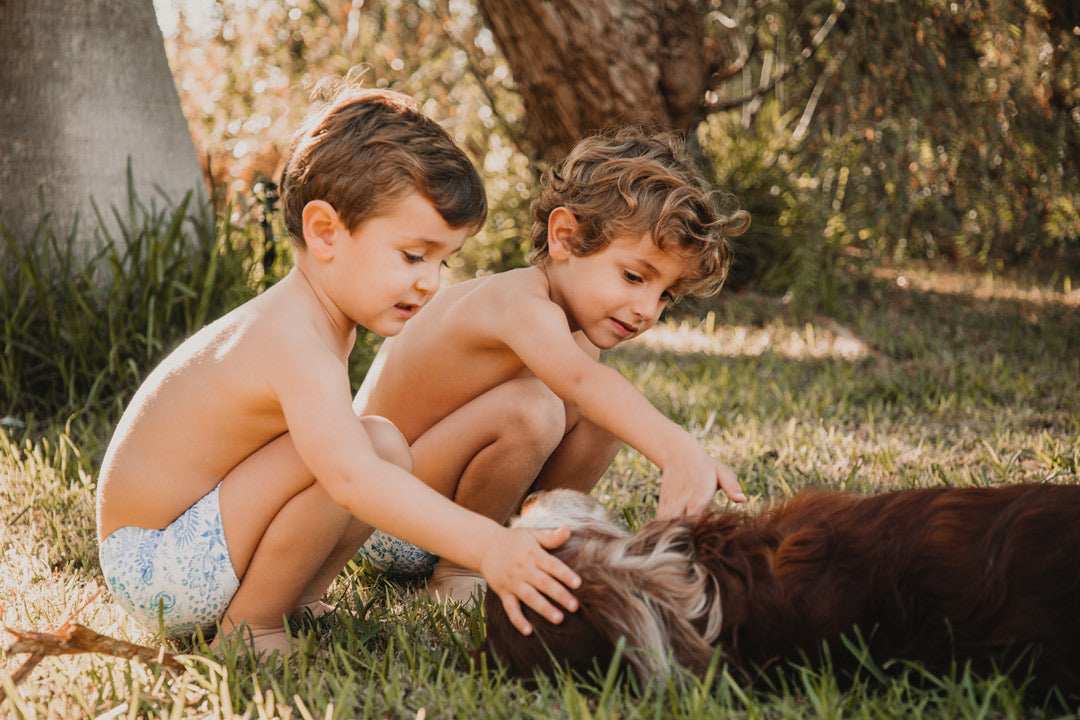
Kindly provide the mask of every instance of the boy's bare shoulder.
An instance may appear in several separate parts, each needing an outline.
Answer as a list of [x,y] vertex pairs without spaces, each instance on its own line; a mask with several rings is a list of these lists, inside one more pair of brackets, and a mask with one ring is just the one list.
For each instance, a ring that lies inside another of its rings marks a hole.
[[496,311],[509,305],[551,302],[549,285],[545,274],[538,267],[512,269],[468,282],[476,284],[468,290],[466,303],[483,306],[475,309],[489,308]]
[[520,296],[525,297],[534,296],[548,299],[549,288],[545,274],[539,268],[533,267],[513,269],[478,278],[467,282],[474,283],[474,292],[479,292],[483,294],[496,294],[506,297]]
[[501,325],[503,321],[520,322],[523,312],[534,314],[542,313],[548,308],[558,312],[558,306],[550,300],[550,289],[545,274],[538,268],[530,267],[510,270],[468,281],[439,292],[432,304],[438,304],[445,308],[445,315],[440,319],[456,332],[464,332],[471,328],[479,330],[493,331]]
[[198,356],[212,356],[218,365],[239,367],[249,380],[275,381],[275,376],[289,376],[299,369],[336,363],[347,355],[348,349],[336,333],[331,330],[324,315],[300,294],[287,278],[264,293],[240,305],[189,339],[189,352],[181,356],[193,360]]

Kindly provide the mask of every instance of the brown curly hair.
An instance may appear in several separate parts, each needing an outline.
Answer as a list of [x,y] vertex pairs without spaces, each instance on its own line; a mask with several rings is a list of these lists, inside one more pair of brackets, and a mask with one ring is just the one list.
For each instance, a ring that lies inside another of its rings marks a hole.
[[428,199],[451,227],[478,230],[487,216],[487,202],[482,180],[470,160],[439,124],[426,116],[412,98],[392,90],[364,88],[347,83],[330,90],[330,99],[317,105],[293,137],[280,182],[283,214],[287,231],[295,245],[304,247],[302,212],[309,201],[324,200],[335,209],[351,233],[363,222],[384,212],[389,204],[414,191]]
[[749,213],[739,209],[726,214],[718,208],[719,193],[709,187],[695,168],[683,141],[674,133],[649,133],[639,128],[626,128],[587,137],[575,146],[559,167],[548,170],[543,177],[540,196],[531,204],[533,249],[528,258],[531,263],[542,266],[550,260],[547,241],[549,215],[558,207],[566,207],[578,221],[571,243],[572,252],[579,257],[603,250],[617,235],[651,233],[652,239],[661,250],[679,252],[694,269],[671,291],[675,295],[710,295],[720,291],[733,257],[728,239],[744,232],[750,223]]

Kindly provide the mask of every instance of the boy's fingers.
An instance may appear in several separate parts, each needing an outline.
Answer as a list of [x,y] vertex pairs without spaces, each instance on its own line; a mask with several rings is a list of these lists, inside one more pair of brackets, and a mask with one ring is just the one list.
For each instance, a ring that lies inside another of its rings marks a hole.
[[676,518],[683,515],[685,505],[678,504],[670,498],[670,493],[664,493],[662,488],[657,510],[657,519],[667,519]]
[[712,493],[709,497],[702,502],[696,502],[692,501],[686,504],[686,505],[682,514],[688,517],[696,517],[705,511],[712,499]]
[[580,577],[565,565],[559,562],[560,567],[548,566],[541,568],[548,573],[539,578],[535,586],[541,593],[573,613],[578,609],[578,601],[567,586],[575,588],[579,587],[581,583]]
[[739,503],[746,501],[746,497],[733,471],[725,465],[719,464],[717,470],[717,477],[720,486],[732,501]]
[[511,595],[500,595],[503,607],[509,620],[520,633],[527,636],[532,633],[532,627],[525,617],[516,598]]
[[[564,603],[561,598],[571,597],[564,587],[577,588],[581,583],[581,578],[568,566],[556,557],[545,551],[542,556],[537,557],[537,564],[546,574],[557,579],[560,583],[552,583],[547,587],[541,589],[549,595],[560,601],[563,606],[572,610],[576,609],[576,603],[573,608]],[[571,533],[569,526],[564,525],[554,530],[531,529],[534,536],[542,547],[550,549],[559,547],[568,539]],[[547,591],[549,587],[555,590],[559,595],[558,597]]]
[[553,624],[561,623],[563,619],[563,614],[547,597],[534,587],[530,586],[526,586],[519,595],[520,600],[533,610]]
[[[572,612],[577,610],[578,602],[568,588],[576,588],[580,586],[582,581],[577,573],[557,557],[545,551],[535,557],[538,572],[529,581],[532,588],[555,601]],[[569,529],[566,525],[552,532],[569,535]],[[527,603],[532,607],[538,610],[532,603]],[[559,543],[564,542],[566,538],[562,538]]]
[[571,532],[568,525],[564,525],[556,529],[539,529],[537,528],[529,529],[541,546],[547,549],[553,549],[562,545],[570,536]]

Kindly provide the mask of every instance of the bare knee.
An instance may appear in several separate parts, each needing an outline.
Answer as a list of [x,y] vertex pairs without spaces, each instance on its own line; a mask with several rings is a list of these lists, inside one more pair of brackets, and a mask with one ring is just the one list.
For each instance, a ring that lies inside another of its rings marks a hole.
[[623,442],[613,434],[577,413],[568,411],[567,425],[570,429],[561,444],[550,457],[531,489],[535,491],[567,488],[589,493],[604,474],[621,447]]
[[614,457],[623,444],[622,440],[609,431],[586,418],[578,416],[572,426],[568,424],[577,441],[586,446],[593,448],[596,455],[605,456],[609,463]]
[[413,459],[408,443],[402,434],[394,424],[385,418],[377,416],[364,416],[359,419],[371,442],[377,455],[381,458],[412,473],[413,467]]
[[499,417],[499,429],[504,438],[514,439],[515,444],[522,443],[532,446],[546,455],[551,453],[561,442],[567,428],[566,407],[562,400],[557,396],[537,378],[509,381],[504,387],[507,394],[507,402]]

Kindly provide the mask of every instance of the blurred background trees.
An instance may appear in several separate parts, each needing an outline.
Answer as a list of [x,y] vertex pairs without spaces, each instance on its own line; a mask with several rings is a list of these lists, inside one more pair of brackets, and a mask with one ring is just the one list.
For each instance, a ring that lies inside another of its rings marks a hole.
[[[395,87],[417,98],[472,156],[485,178],[492,210],[484,230],[451,263],[456,279],[523,264],[530,221],[528,207],[540,175],[576,137],[608,123],[645,122],[684,131],[713,183],[753,214],[751,230],[736,241],[736,264],[727,291],[761,290],[782,299],[759,304],[812,322],[816,313],[843,318],[848,305],[878,304],[889,263],[928,263],[1010,274],[1037,273],[1042,285],[1070,292],[1080,269],[1080,15],[1074,0],[436,0],[94,0],[62,6],[55,1],[0,0],[0,24],[8,41],[0,49],[0,170],[26,160],[22,134],[31,132],[43,153],[28,164],[38,176],[3,174],[0,213],[0,428],[87,426],[79,435],[103,440],[147,370],[190,332],[278,280],[288,268],[290,248],[280,224],[274,185],[285,148],[319,81],[359,75],[370,85]],[[8,209],[30,186],[71,168],[95,172],[133,155],[136,180],[163,186],[199,175],[190,137],[212,186],[215,212],[145,208],[161,196],[136,186],[139,204],[130,203],[126,177],[92,177],[44,200],[55,226],[18,230]],[[72,250],[65,221],[80,192],[121,207],[123,230],[87,263]],[[353,377],[361,379],[379,338],[360,333]],[[675,312],[704,314],[726,300],[682,304]],[[172,162],[167,153],[187,148],[186,162]],[[51,154],[74,149],[78,162]],[[151,8],[165,38],[167,65]]]
[[539,173],[582,133],[612,122],[651,121],[689,133],[717,187],[730,192],[755,216],[751,230],[741,241],[733,284],[802,296],[814,307],[833,303],[848,273],[900,258],[943,259],[991,269],[1038,265],[1064,284],[1080,269],[1080,10],[1069,0],[622,0],[157,0],[180,97],[209,176],[242,209],[266,209],[269,187],[292,129],[305,111],[312,84],[363,65],[365,83],[394,87],[417,97],[472,155],[486,177],[493,210],[489,223],[455,267],[462,274],[493,271],[521,263],[529,220],[527,208]]

